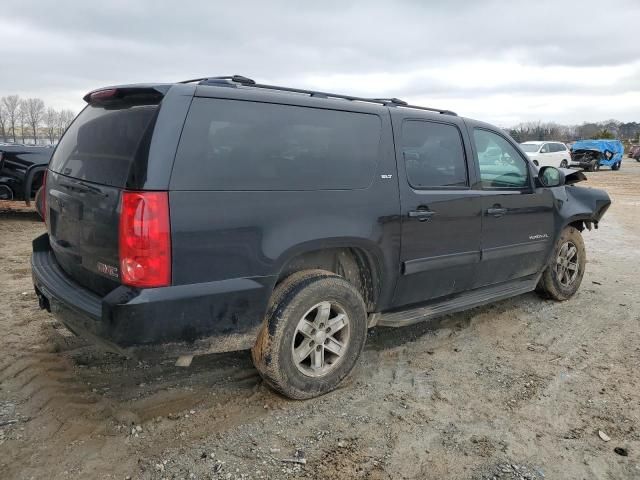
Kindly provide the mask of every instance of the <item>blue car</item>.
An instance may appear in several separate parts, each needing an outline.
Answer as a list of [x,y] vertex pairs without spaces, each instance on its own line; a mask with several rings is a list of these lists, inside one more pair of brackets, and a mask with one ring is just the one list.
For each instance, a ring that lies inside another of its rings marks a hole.
[[587,171],[596,171],[600,169],[600,166],[610,166],[612,170],[619,170],[621,166],[624,150],[623,144],[617,140],[606,140],[580,140],[575,142],[571,148],[571,156],[572,160],[571,165],[580,167]]

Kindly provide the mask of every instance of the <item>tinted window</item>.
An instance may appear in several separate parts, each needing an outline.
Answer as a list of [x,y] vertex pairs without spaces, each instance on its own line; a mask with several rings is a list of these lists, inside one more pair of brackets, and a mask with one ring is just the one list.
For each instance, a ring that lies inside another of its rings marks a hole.
[[523,150],[524,151],[530,153],[537,153],[540,146],[538,144],[534,144],[522,143],[520,145]]
[[172,187],[177,189],[254,190],[300,190],[364,188],[372,182],[378,157],[381,123],[376,115],[243,101],[197,98],[193,102],[182,134],[172,175]]
[[554,144],[552,144],[553,146],[552,151],[555,152],[562,152],[566,151],[566,147],[562,144],[558,143]]
[[491,189],[496,188],[521,189],[529,186],[528,175],[528,165],[511,144],[501,136],[486,130],[474,129],[474,140],[478,157],[482,187]]
[[124,187],[136,161],[146,166],[146,157],[158,107],[157,105],[126,105],[118,107],[89,106],[82,111],[63,136],[51,160],[50,167],[53,171],[69,176],[93,182],[120,187]]
[[415,188],[436,187],[458,187],[467,185],[467,170],[462,139],[458,128],[452,125],[419,121],[404,121],[402,129],[402,149],[408,182]]

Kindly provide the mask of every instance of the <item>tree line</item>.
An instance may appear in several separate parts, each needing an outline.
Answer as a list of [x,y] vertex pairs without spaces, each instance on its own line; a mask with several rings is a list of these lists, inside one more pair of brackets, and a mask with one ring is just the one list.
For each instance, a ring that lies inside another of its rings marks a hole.
[[52,107],[47,107],[41,98],[22,98],[17,95],[10,95],[0,98],[0,139],[4,142],[11,141],[15,143],[31,141],[35,144],[42,143],[48,143],[53,144],[57,142],[75,117],[75,113],[67,109],[58,110]]
[[592,123],[584,123],[581,125],[564,125],[551,122],[524,122],[506,130],[517,142],[533,141],[542,141],[553,140],[567,142],[572,142],[581,139],[618,139],[628,144],[640,142],[640,123],[636,122],[630,122],[624,123],[613,119],[607,121]]

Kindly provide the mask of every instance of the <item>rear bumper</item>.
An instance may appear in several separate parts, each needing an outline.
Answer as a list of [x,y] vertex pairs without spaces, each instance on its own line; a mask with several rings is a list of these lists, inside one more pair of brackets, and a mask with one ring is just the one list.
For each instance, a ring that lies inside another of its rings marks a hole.
[[33,240],[33,252],[31,260],[33,282],[41,307],[51,311],[70,331],[110,350],[133,355],[150,352],[172,355],[211,353],[246,349],[252,346],[265,313],[269,296],[275,280],[271,277],[242,278],[197,284],[148,289],[137,289],[120,286],[102,298],[73,281],[58,264],[50,247],[48,234]]

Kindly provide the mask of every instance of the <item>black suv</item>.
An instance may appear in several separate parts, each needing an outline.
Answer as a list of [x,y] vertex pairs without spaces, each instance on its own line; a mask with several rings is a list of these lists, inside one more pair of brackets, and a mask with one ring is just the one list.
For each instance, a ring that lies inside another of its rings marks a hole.
[[538,289],[559,301],[574,295],[585,272],[585,250],[580,231],[598,223],[611,202],[606,192],[573,186],[584,174],[547,167],[537,170],[513,140],[500,129],[441,110],[411,106],[397,99],[369,99],[259,84],[245,77],[210,77],[176,84],[127,85],[96,90],[84,96],[87,105],[64,135],[51,160],[40,205],[49,232],[33,241],[32,271],[40,306],[55,313],[70,330],[126,355],[155,352],[178,356],[251,348],[255,365],[269,385],[291,398],[309,398],[332,390],[352,370],[365,342],[367,329],[375,325],[401,326]]

